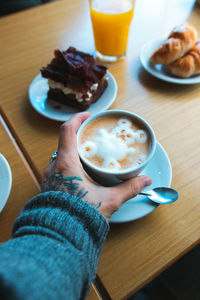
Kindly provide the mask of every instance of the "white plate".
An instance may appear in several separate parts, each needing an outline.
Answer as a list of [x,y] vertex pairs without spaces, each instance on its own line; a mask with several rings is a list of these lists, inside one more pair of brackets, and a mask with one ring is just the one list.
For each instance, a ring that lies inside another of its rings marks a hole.
[[8,199],[10,192],[12,184],[12,175],[10,167],[7,161],[4,156],[0,153],[0,212],[2,211]]
[[[167,154],[161,145],[157,141],[157,145],[155,153],[151,161],[143,171],[140,175],[148,175],[152,180],[152,185],[143,190],[149,190],[156,187],[163,186],[169,187],[171,185],[172,175],[172,170],[171,166],[170,161]],[[110,222],[113,223],[119,223],[132,221],[143,217],[147,215],[156,209],[160,205],[151,201],[145,196],[139,195],[129,200],[121,206],[119,210],[112,215]]]
[[158,49],[161,45],[166,39],[162,38],[152,40],[148,42],[142,47],[140,55],[140,59],[142,64],[146,71],[150,73],[152,75],[162,80],[173,83],[178,84],[196,84],[200,83],[200,75],[198,75],[188,78],[181,78],[170,76],[165,73],[161,64],[155,65],[150,62],[150,57],[156,49]]
[[[46,101],[47,99],[47,93],[49,88],[48,85],[48,80],[42,77],[39,73],[34,79],[30,85],[29,90],[29,96],[30,102],[34,109],[42,115],[48,118],[59,121],[66,121],[72,116],[79,111],[78,109],[69,107],[70,106],[59,104],[54,101],[50,100]],[[117,84],[115,79],[111,73],[107,71],[108,81],[108,86],[100,98],[86,110],[93,114],[107,109],[111,106],[115,99],[117,94]]]

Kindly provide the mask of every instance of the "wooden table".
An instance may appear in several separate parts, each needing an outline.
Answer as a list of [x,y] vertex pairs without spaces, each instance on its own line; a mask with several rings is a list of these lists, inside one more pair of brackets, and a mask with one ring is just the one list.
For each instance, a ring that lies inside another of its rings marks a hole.
[[[180,192],[180,200],[172,205],[161,206],[149,215],[137,221],[116,225],[112,225],[99,263],[98,277],[102,285],[107,290],[107,297],[115,300],[125,299],[164,270],[199,242],[200,233],[199,178],[200,157],[199,153],[200,145],[200,123],[199,119],[200,103],[199,95],[200,91],[200,85],[177,85],[158,80],[147,73],[141,66],[139,56],[142,45],[153,38],[167,35],[171,28],[186,20],[191,21],[196,27],[200,26],[199,16],[200,8],[191,1],[167,0],[159,1],[153,0],[149,1],[141,0],[136,3],[135,13],[131,28],[127,56],[126,60],[107,66],[118,82],[118,95],[111,109],[119,108],[137,113],[149,122],[154,129],[158,140],[166,150],[170,158],[173,172],[172,186]],[[1,69],[0,77],[1,91],[1,107],[3,116],[6,122],[35,177],[39,181],[52,153],[57,147],[57,143],[60,123],[46,118],[38,114],[31,106],[28,99],[28,87],[32,80],[39,72],[41,67],[46,65],[53,56],[53,50],[57,48],[64,49],[70,46],[74,46],[83,51],[94,52],[94,46],[87,0],[62,0],[12,15],[0,19],[0,38],[2,47],[0,59]]]
[[10,166],[12,174],[12,185],[10,195],[6,204],[0,215],[0,242],[3,242],[10,238],[14,221],[19,214],[24,205],[25,205],[26,201],[35,195],[39,192],[39,185],[33,173],[28,165],[25,160],[23,154],[18,147],[14,139],[10,133],[4,121],[0,115],[0,142],[1,140],[0,152],[7,160]]

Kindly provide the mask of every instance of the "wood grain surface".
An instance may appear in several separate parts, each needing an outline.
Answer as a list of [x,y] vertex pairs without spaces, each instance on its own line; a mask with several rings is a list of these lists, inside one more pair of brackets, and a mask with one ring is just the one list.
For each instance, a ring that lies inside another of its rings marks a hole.
[[[200,161],[200,120],[199,116],[200,106],[200,85],[178,85],[162,81],[153,77],[142,68],[139,58],[141,47],[148,41],[154,38],[167,36],[172,28],[187,20],[193,23],[199,31],[200,21],[200,8],[192,1],[167,0],[159,1],[153,0],[149,1],[141,0],[136,2],[135,13],[131,27],[126,61],[124,60],[107,66],[116,79],[118,86],[118,92],[117,97],[111,108],[128,110],[138,114],[148,121],[154,129],[157,139],[168,153],[171,162],[173,175],[172,185],[180,192],[180,199],[174,204],[160,207],[149,215],[137,221],[124,224],[112,225],[99,263],[98,276],[113,300],[125,299],[165,269],[200,241],[200,225],[199,221],[200,213],[199,199],[200,193],[199,177]],[[0,76],[1,104],[3,115],[38,180],[41,180],[44,169],[49,163],[49,158],[57,147],[60,122],[50,120],[40,115],[31,107],[28,97],[28,87],[35,76],[40,72],[40,68],[48,63],[53,56],[53,50],[59,48],[63,50],[70,46],[74,46],[83,51],[94,53],[94,46],[92,34],[92,28],[89,16],[88,1],[84,0],[62,0],[6,17],[0,19],[1,54],[0,58],[1,70]]]
[[0,142],[1,140],[0,149],[0,153],[5,157],[9,164],[11,169],[12,177],[12,185],[10,195],[6,204],[0,215],[0,242],[8,240],[11,236],[12,228],[14,221],[27,201],[32,197],[37,194],[39,190],[39,186],[32,173],[29,167],[23,157],[23,155],[17,147],[14,140],[9,136],[3,120],[0,114]]

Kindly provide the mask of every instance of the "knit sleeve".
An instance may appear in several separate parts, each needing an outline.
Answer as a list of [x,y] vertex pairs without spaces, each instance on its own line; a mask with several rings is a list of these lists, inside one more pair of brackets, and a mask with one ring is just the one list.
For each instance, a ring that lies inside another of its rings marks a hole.
[[0,246],[0,294],[6,296],[1,299],[23,299],[29,300],[44,299],[42,300],[65,299],[76,300],[85,298],[91,284],[95,277],[98,260],[103,244],[109,228],[108,224],[103,215],[89,204],[80,199],[62,192],[46,192],[35,197],[28,202],[14,224],[13,233],[13,238]]

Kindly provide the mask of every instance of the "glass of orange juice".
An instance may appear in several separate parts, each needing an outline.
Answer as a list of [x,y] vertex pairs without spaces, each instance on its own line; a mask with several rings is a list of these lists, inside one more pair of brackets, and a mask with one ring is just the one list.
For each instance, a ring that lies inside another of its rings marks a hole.
[[96,52],[96,56],[100,59],[104,61],[111,62],[117,61],[117,60],[126,56],[126,53],[128,38],[130,24],[133,17],[134,5],[135,0],[89,0],[90,8],[90,12],[93,28],[94,37]]

